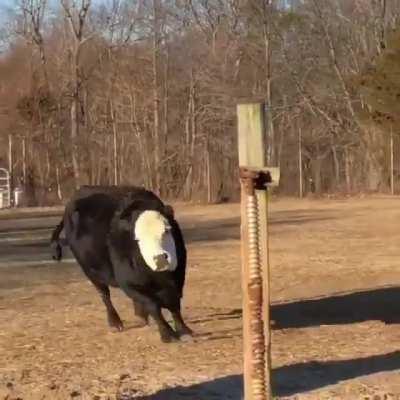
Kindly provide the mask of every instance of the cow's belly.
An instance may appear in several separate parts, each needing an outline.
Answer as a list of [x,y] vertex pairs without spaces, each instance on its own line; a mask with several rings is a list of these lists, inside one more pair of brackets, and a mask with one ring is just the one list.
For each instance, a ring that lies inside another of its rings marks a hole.
[[90,280],[107,285],[116,287],[117,285],[115,278],[113,269],[109,260],[109,256],[106,247],[95,247],[84,241],[80,240],[78,244],[70,243],[71,251],[85,274]]

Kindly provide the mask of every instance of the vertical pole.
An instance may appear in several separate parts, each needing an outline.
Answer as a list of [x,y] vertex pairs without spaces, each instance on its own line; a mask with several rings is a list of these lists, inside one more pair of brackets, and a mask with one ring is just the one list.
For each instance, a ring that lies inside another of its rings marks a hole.
[[9,147],[8,152],[9,176],[8,187],[8,207],[11,207],[11,203],[13,186],[13,145],[12,136],[10,133],[8,136]]
[[27,163],[26,156],[26,140],[25,136],[22,140],[22,149],[23,167],[23,180],[24,186],[25,188],[26,180],[26,167]]
[[393,130],[391,126],[390,135],[390,180],[391,190],[391,194],[394,195],[394,151],[393,134]]
[[346,185],[347,193],[349,194],[351,191],[351,177],[350,172],[351,174],[350,152],[347,146],[344,150],[345,158],[345,169]]
[[[241,216],[242,220],[241,231],[243,309],[243,341],[244,363],[244,382],[245,400],[256,400],[260,399],[267,400],[271,398],[270,375],[271,366],[270,359],[270,323],[269,306],[270,302],[269,287],[269,277],[267,215],[267,194],[265,190],[256,190],[253,196],[247,195],[242,187]],[[237,108],[238,124],[239,165],[250,167],[265,167],[265,134],[264,104],[252,103],[254,104],[239,104]],[[252,262],[248,257],[258,250],[262,262],[261,301],[254,293],[252,286],[251,266]],[[257,218],[258,232],[257,249],[252,248],[251,236],[249,220],[251,207],[255,202],[258,212]],[[259,371],[260,364],[259,351],[263,356],[263,373],[261,385]],[[260,305],[263,309],[260,315],[251,310],[257,310]],[[260,329],[256,329],[260,327],[264,335],[259,335]],[[253,304],[259,300],[262,304]]]
[[210,143],[209,136],[207,136],[207,142],[206,147],[207,145],[206,161],[207,165],[206,169],[207,177],[207,202],[210,204],[212,201],[212,189],[211,170],[211,164],[210,147]]
[[59,167],[57,164],[56,169],[56,175],[57,191],[57,195],[59,200],[62,200],[62,194],[60,180],[60,174]]
[[303,196],[303,178],[302,159],[302,131],[300,126],[299,125],[298,136],[298,156],[299,176],[299,197],[302,198]]

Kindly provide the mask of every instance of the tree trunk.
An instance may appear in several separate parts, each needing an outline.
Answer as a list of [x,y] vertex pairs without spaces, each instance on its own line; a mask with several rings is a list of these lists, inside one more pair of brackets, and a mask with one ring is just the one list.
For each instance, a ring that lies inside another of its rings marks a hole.
[[81,183],[80,180],[79,145],[78,143],[80,130],[79,121],[79,93],[80,87],[79,68],[78,47],[77,49],[78,44],[75,44],[74,54],[73,59],[74,59],[73,72],[73,92],[70,112],[71,122],[71,135],[72,155],[71,153],[72,164],[75,182],[75,188],[78,189]]
[[151,165],[149,159],[148,153],[145,142],[143,138],[143,133],[140,126],[137,113],[136,104],[136,97],[133,91],[130,94],[130,105],[131,117],[130,115],[131,124],[137,138],[140,151],[142,167],[142,171],[144,175],[144,181],[147,188],[150,188],[152,185],[152,180]]
[[337,190],[340,184],[340,167],[337,152],[336,147],[333,143],[331,147],[332,153],[334,167],[335,177],[335,184],[336,188],[335,189]]
[[379,191],[382,185],[383,179],[383,168],[377,160],[375,156],[370,149],[367,149],[366,154],[367,169],[366,184],[368,191],[375,192]]
[[164,158],[166,155],[168,143],[169,125],[169,121],[168,117],[169,113],[169,48],[167,43],[166,48],[166,58],[164,64],[164,87],[163,110],[164,108],[163,117],[163,134],[164,138],[163,149],[162,148]]
[[321,174],[322,170],[322,164],[323,158],[319,157],[318,157],[310,161],[311,162],[312,174],[314,182],[315,188],[315,193],[317,194],[321,194],[322,190],[322,178]]
[[117,129],[114,106],[112,101],[110,98],[110,111],[112,124],[113,134],[113,159],[114,185],[118,185],[118,144]]
[[124,177],[123,173],[125,166],[125,159],[124,155],[125,143],[125,134],[121,134],[120,152],[119,161],[119,180],[118,180],[120,184],[123,182],[124,182]]
[[60,180],[60,177],[59,168],[57,164],[56,169],[56,177],[57,191],[57,195],[59,200],[62,201],[62,192]]
[[192,70],[189,92],[189,95],[187,117],[186,122],[186,158],[189,162],[188,171],[185,182],[185,188],[184,192],[187,199],[191,199],[194,182],[193,182],[195,158],[195,146],[197,138],[196,106],[196,88],[193,74]]
[[302,198],[303,196],[303,178],[302,155],[302,132],[301,127],[299,127],[298,134],[298,158],[299,178],[299,197]]
[[267,109],[266,113],[267,143],[267,165],[276,165],[275,144],[275,133],[273,121],[272,116],[272,102],[271,79],[271,71],[272,67],[271,58],[271,40],[270,17],[268,8],[266,8],[271,6],[267,0],[264,6],[264,25],[263,29],[264,41],[264,54],[265,58],[266,78],[266,99]]
[[71,136],[72,152],[71,156],[74,176],[75,182],[75,188],[78,189],[80,185],[80,178],[79,155],[79,147],[78,143],[79,131],[79,120],[78,113],[79,101],[75,93],[72,100],[70,113],[71,117]]
[[350,153],[348,148],[345,148],[345,173],[346,185],[346,189],[347,193],[351,193],[352,189],[351,176],[351,162]]
[[375,126],[371,125],[370,127],[366,127],[365,131],[366,133],[365,137],[366,143],[365,155],[366,159],[366,187],[369,192],[376,192],[380,190],[385,186],[384,171],[383,165],[385,157],[384,157],[386,142],[383,132]]
[[160,42],[159,11],[160,7],[159,0],[153,0],[153,76],[153,105],[154,127],[154,175],[155,180],[154,185],[154,189],[157,194],[160,194],[161,188],[160,166],[161,146],[160,140],[161,140],[160,130],[159,93],[159,74],[158,67],[160,46]]
[[212,203],[213,198],[212,187],[211,170],[211,166],[210,143],[209,136],[207,136],[206,149],[206,167],[207,187],[207,201],[208,203]]
[[79,119],[80,97],[83,81],[80,68],[80,52],[82,47],[89,37],[84,37],[84,31],[86,20],[91,4],[91,0],[81,0],[79,6],[75,2],[71,3],[65,0],[61,0],[61,5],[64,10],[65,17],[70,27],[70,33],[72,37],[71,49],[72,57],[72,69],[71,73],[72,97],[70,112],[71,124],[71,137],[72,153],[71,157],[75,182],[75,187],[78,188],[82,183],[80,160],[80,123]]

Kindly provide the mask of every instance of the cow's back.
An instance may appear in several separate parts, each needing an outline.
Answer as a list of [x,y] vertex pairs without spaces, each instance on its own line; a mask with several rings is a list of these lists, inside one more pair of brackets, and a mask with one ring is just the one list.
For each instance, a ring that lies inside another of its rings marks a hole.
[[66,237],[71,250],[80,265],[84,271],[89,277],[106,284],[115,285],[114,280],[112,267],[107,246],[107,238],[109,231],[110,223],[119,202],[114,198],[100,192],[98,193],[92,193],[70,201],[66,208],[64,220]]
[[65,233],[70,248],[75,257],[87,275],[91,273],[100,274],[103,282],[115,286],[113,267],[111,262],[107,240],[110,232],[110,223],[117,209],[122,209],[136,201],[155,204],[159,207],[163,206],[162,201],[153,193],[141,187],[131,186],[93,186],[85,185],[76,191],[66,206],[64,217]]
[[127,185],[123,186],[109,185],[84,185],[77,189],[71,197],[70,201],[74,201],[95,194],[105,194],[117,200],[121,200],[122,199],[129,194],[133,195],[141,193],[146,191],[146,189],[142,187]]

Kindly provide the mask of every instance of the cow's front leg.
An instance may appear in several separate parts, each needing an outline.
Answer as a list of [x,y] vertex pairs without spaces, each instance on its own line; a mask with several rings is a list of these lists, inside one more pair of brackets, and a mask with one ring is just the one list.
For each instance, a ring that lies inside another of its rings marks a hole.
[[120,285],[123,291],[136,303],[136,302],[142,305],[143,309],[153,318],[157,325],[160,335],[162,341],[166,343],[177,341],[179,340],[179,336],[171,327],[165,319],[161,312],[161,307],[150,297],[144,294],[138,289],[128,284],[125,283]]
[[180,309],[172,311],[171,312],[174,321],[175,331],[177,332],[181,339],[186,340],[190,340],[190,339],[193,335],[193,331],[186,325],[182,317]]

